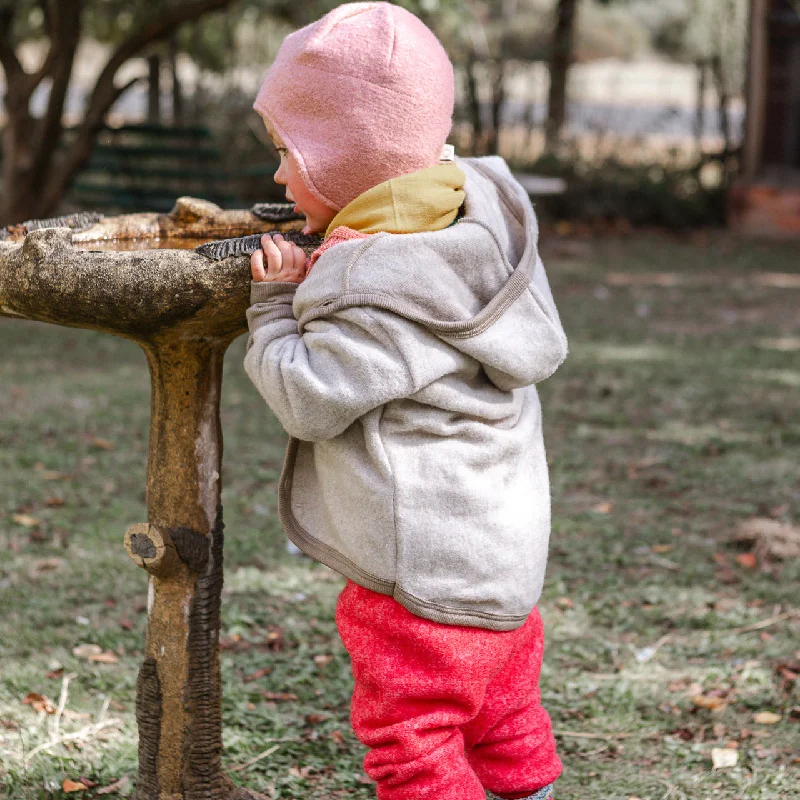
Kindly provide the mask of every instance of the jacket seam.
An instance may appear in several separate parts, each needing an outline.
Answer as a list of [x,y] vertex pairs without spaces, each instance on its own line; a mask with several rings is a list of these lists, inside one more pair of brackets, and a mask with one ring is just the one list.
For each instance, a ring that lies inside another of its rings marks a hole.
[[[374,306],[391,311],[412,321],[420,323],[437,333],[454,338],[471,338],[482,333],[498,321],[511,305],[520,298],[530,281],[530,276],[517,269],[505,284],[506,291],[504,298],[500,292],[476,315],[468,320],[448,322],[436,320],[416,312],[413,307],[405,303],[400,303],[392,296],[381,292],[345,293],[340,295],[335,299],[329,299],[303,313],[299,321],[300,330],[304,329],[308,323],[316,319],[327,316],[345,308],[357,306]],[[498,297],[502,298],[492,309],[492,304]],[[492,310],[481,319],[481,315],[488,309]]]
[[400,536],[397,515],[397,488],[396,471],[391,459],[388,448],[385,443],[382,430],[383,420],[388,403],[383,405],[378,422],[378,435],[381,447],[385,455],[391,476],[392,486],[392,522],[394,533],[394,564],[395,576],[398,572],[398,560],[399,540]]
[[[495,232],[484,222],[476,219],[474,222],[486,230],[490,235],[496,246],[502,261],[508,268],[511,276],[515,272],[515,268],[511,263],[506,255],[500,242]],[[534,272],[531,269],[531,274]]]
[[360,245],[353,254],[345,269],[342,292],[349,292],[350,279],[351,273],[358,261],[366,250],[373,246],[377,241],[385,235],[381,233],[373,234]]
[[[442,322],[415,312],[410,304],[399,303],[391,296],[378,292],[349,292],[351,274],[363,254],[376,243],[387,236],[384,231],[371,235],[351,257],[346,267],[342,291],[339,295],[322,300],[305,311],[297,322],[301,333],[307,322],[353,305],[376,305],[392,311],[408,319],[419,322],[439,333],[456,338],[471,338],[482,333],[494,324],[523,293],[530,284],[539,259],[537,245],[533,244],[529,259],[532,263],[530,269],[523,269],[520,264],[514,269],[506,256],[495,233],[480,220],[465,217],[463,221],[472,221],[490,234],[505,265],[513,271],[499,293],[477,314],[466,321]],[[481,315],[491,308],[498,297],[503,299],[481,320]],[[514,213],[515,218],[524,226],[524,222]],[[509,197],[505,194],[504,201]]]
[[[392,485],[392,521],[394,532],[394,541],[395,545],[394,560],[395,575],[397,575],[398,567],[399,530],[397,518],[397,490],[396,471],[390,457],[388,449],[384,441],[381,427],[388,403],[384,403],[381,412],[378,422],[378,434],[381,446],[384,452],[391,473]],[[416,386],[412,369],[402,349],[398,347],[398,351],[408,373],[412,388],[416,392]],[[363,312],[377,325],[381,325],[380,324],[366,307]]]

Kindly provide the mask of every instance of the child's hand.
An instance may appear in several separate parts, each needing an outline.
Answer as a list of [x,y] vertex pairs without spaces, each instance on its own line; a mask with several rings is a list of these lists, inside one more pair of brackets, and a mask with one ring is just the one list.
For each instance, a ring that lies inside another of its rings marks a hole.
[[[265,233],[261,239],[262,249],[255,251],[251,256],[251,271],[253,281],[281,281],[301,283],[305,276],[306,254],[299,246],[285,240],[281,233],[271,235]],[[264,265],[264,258],[265,254],[267,262],[266,271]]]

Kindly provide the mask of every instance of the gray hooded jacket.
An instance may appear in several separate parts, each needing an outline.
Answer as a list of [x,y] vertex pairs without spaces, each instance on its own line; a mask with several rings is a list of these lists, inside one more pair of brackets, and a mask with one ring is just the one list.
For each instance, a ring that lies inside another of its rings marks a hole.
[[540,407],[535,384],[551,375],[567,355],[567,343],[537,249],[538,225],[529,199],[500,156],[455,159],[466,175],[464,216],[445,230],[398,235],[385,233],[339,243],[322,254],[303,283],[251,282],[251,305],[247,312],[250,333],[244,364],[246,372],[290,436],[279,487],[279,515],[288,537],[303,551],[366,588],[392,596],[413,614],[442,623],[508,631],[521,626],[541,594],[550,528],[550,495]]

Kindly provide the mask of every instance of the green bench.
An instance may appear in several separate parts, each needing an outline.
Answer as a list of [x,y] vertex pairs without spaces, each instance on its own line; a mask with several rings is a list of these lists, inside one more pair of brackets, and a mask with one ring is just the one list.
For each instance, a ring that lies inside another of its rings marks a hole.
[[[147,123],[104,128],[100,134],[91,157],[78,174],[64,199],[79,207],[127,213],[142,211],[170,212],[178,196],[189,195],[203,198],[226,208],[246,206],[231,188],[237,178],[274,174],[275,163],[257,164],[233,171],[222,168],[222,153],[214,143],[211,131],[205,126],[171,127]],[[65,131],[65,143],[69,142],[74,129]]]

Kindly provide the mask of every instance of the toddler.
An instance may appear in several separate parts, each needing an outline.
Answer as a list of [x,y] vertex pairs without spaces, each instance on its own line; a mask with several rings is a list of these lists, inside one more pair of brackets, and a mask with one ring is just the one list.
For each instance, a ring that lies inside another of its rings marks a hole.
[[454,103],[454,69],[435,35],[413,14],[387,2],[345,3],[285,39],[254,104],[282,157],[275,178],[306,219],[305,231],[325,235],[311,257],[276,233],[253,256],[245,371],[290,436],[279,486],[279,516],[288,536],[302,551],[342,574],[347,582],[337,601],[336,623],[353,665],[351,720],[356,737],[368,747],[363,769],[376,782],[378,800],[483,800],[488,797],[549,799],[561,769],[548,716],[541,705],[538,681],[543,649],[542,623],[537,608],[545,569],[550,523],[549,485],[536,383],[550,376],[566,356],[567,344],[537,250],[537,223],[527,195],[500,157],[459,158],[447,144]]

